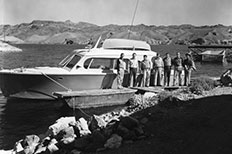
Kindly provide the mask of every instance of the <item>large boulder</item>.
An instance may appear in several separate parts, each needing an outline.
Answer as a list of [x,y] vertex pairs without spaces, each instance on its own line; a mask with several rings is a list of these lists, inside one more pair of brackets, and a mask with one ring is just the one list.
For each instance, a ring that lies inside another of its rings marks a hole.
[[220,78],[221,83],[225,86],[231,86],[232,84],[232,68],[230,69],[229,69],[222,74]]
[[13,150],[0,150],[0,154],[13,154]]
[[92,132],[93,131],[99,128],[100,129],[105,128],[107,124],[102,117],[95,115],[94,114],[91,118],[90,125],[89,123],[89,128]]
[[48,151],[51,153],[53,153],[59,150],[58,146],[55,144],[59,143],[55,140],[57,139],[52,139],[50,143],[47,147]]
[[114,119],[108,122],[106,127],[103,129],[104,135],[105,136],[108,138],[115,132],[117,131],[117,128],[119,124],[119,120],[118,119]]
[[69,127],[68,127],[62,130],[58,133],[57,137],[56,137],[58,141],[62,141],[60,142],[64,144],[69,144],[73,142],[74,141],[76,136],[74,132],[74,128],[71,126]]
[[23,151],[24,149],[22,145],[23,140],[22,139],[20,140],[17,142],[16,142],[13,150],[15,153],[19,153]]
[[89,136],[85,136],[81,138],[76,138],[74,142],[74,148],[80,150],[85,150],[85,149],[92,141],[91,142],[91,137]]
[[136,119],[130,116],[126,116],[128,117],[122,117],[120,120],[120,124],[130,130],[134,129],[134,128],[139,126],[139,121]]
[[66,128],[68,128],[70,123],[74,123],[76,122],[75,117],[63,117],[59,119],[58,119],[55,124],[54,124],[50,126],[49,127],[48,132],[47,130],[46,136],[55,136],[62,130]]
[[130,130],[121,124],[119,124],[117,128],[116,133],[124,138],[124,136],[126,136],[130,131]]
[[91,131],[89,129],[88,123],[84,118],[80,118],[77,122],[75,126],[74,125],[76,134],[80,136],[81,137],[91,134]]
[[113,134],[106,142],[104,145],[105,148],[113,149],[118,148],[121,146],[122,141],[122,137],[116,134]]
[[26,136],[24,140],[21,142],[22,146],[24,149],[24,153],[26,154],[30,154],[34,153],[35,150],[37,145],[39,144],[40,138],[36,135],[29,135],[27,136]]
[[85,149],[85,151],[90,151],[88,152],[93,151],[95,151],[100,148],[104,147],[104,143],[105,143],[107,139],[104,135],[103,131],[98,130],[94,130],[91,135],[91,142]]

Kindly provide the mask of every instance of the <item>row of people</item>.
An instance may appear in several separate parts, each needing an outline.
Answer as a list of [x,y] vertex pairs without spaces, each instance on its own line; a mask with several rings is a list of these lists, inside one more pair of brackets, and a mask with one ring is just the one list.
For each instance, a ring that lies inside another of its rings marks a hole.
[[[179,86],[182,86],[182,73],[184,69],[184,85],[187,86],[190,84],[191,76],[191,71],[196,69],[195,66],[194,62],[190,54],[186,52],[186,58],[184,59],[181,57],[179,52],[177,52],[176,56],[173,60],[167,52],[166,55],[163,59],[158,53],[157,56],[152,58],[152,63],[149,59],[148,61],[147,55],[144,55],[143,59],[140,64],[136,57],[136,53],[132,53],[132,57],[129,61],[129,70],[130,78],[129,83],[133,82],[131,83],[133,84],[129,86],[134,86],[134,87],[138,85],[137,79],[138,75],[138,71],[139,72],[144,75],[143,76],[142,82],[141,86],[146,86],[147,88],[150,84],[150,81],[151,73],[154,73],[154,86],[170,86],[171,71],[173,67],[174,72],[173,81],[173,85],[175,85],[177,81]],[[117,61],[117,71],[118,73],[117,78],[118,88],[122,88],[122,84],[124,76],[125,70],[125,63],[123,59],[124,57],[124,53],[121,53],[120,57]],[[162,82],[163,80],[164,78],[164,82]]]

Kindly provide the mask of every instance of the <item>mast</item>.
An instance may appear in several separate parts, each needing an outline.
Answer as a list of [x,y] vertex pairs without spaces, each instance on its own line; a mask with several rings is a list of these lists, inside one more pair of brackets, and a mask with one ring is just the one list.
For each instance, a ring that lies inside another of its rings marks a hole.
[[130,32],[134,22],[134,20],[136,13],[139,1],[140,0],[137,0],[136,5],[133,16],[131,24],[129,28],[128,36],[128,40],[130,37]]
[[5,43],[5,25],[3,25],[3,40]]

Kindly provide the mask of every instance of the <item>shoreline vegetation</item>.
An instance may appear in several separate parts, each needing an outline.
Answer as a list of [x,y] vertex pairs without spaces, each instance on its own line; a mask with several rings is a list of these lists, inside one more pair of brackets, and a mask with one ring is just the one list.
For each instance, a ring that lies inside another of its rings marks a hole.
[[228,153],[232,152],[229,142],[232,137],[230,134],[232,127],[232,115],[231,111],[232,107],[232,87],[228,87],[222,86],[220,82],[211,79],[206,77],[202,78],[194,79],[189,88],[170,91],[163,91],[158,94],[148,92],[143,95],[138,94],[129,100],[127,106],[121,109],[100,115],[89,115],[83,114],[83,117],[63,117],[59,119],[52,125],[48,129],[46,133],[38,135],[29,135],[17,142],[12,150],[0,151],[2,153],[23,153],[30,154],[34,153],[41,154],[47,154],[51,153],[60,154],[101,153],[105,154],[109,153],[113,154],[120,153],[124,154],[135,153],[135,154],[144,153]]

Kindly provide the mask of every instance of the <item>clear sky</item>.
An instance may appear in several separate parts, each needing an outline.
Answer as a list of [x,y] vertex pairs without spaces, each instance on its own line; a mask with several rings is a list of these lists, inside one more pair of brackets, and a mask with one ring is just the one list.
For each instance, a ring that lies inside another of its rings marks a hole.
[[[116,24],[121,25],[130,24],[131,22],[136,3],[136,0],[0,0],[0,24],[11,24],[28,23],[34,20],[50,20],[61,21],[70,20],[76,23],[80,21],[88,22],[99,25]],[[232,25],[232,0],[139,0],[139,3],[135,19],[134,24],[159,25],[169,25],[192,24],[197,26],[202,25],[215,25],[217,24]]]

